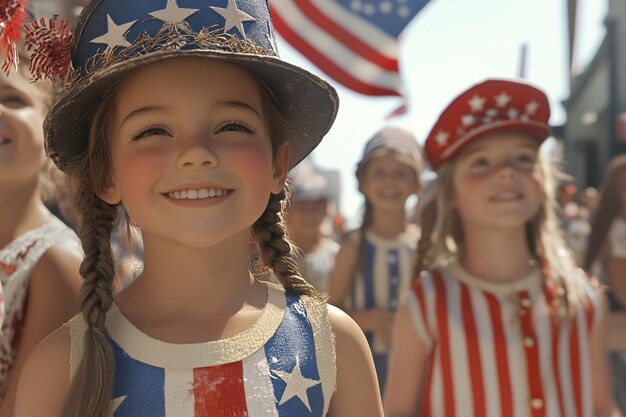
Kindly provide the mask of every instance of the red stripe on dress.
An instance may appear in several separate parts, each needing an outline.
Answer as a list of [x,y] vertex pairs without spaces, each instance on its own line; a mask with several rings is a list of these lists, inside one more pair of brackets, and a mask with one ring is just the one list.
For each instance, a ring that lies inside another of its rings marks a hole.
[[582,417],[582,385],[581,380],[580,357],[580,351],[578,335],[578,322],[579,318],[575,316],[570,323],[571,327],[570,342],[570,364],[572,384],[577,416]]
[[199,368],[193,369],[193,379],[194,409],[195,412],[194,417],[221,417],[244,416],[248,416],[243,377],[243,366],[241,361],[218,366]]
[[549,315],[551,330],[551,352],[553,371],[556,384],[560,416],[565,417],[565,410],[561,376],[559,369],[559,359],[560,331],[560,327],[555,306],[557,302],[556,294],[557,294],[554,282],[550,277],[546,276],[545,284],[543,287]]
[[422,321],[427,332],[429,337],[433,340],[433,335],[431,330],[429,326],[430,321],[427,316],[427,309],[422,282],[422,278],[417,278],[413,284],[413,291],[416,298],[419,304],[421,316],[422,316]]
[[[545,396],[543,390],[539,352],[538,340],[534,326],[533,313],[532,307],[525,309],[526,313],[522,315],[520,320],[523,346],[525,351],[528,380],[528,389],[531,399],[531,406],[530,408],[532,417],[542,417],[546,415],[546,411]],[[525,298],[530,299],[528,291],[519,292],[520,300]],[[540,400],[542,401],[540,407],[532,407],[533,401]],[[533,343],[527,346],[524,342],[527,337],[532,338]]]
[[273,8],[272,22],[280,34],[301,53],[310,60],[324,72],[338,82],[355,91],[366,95],[381,96],[397,96],[401,95],[398,91],[380,87],[363,81],[356,78],[350,73],[333,62],[295,32],[285,22],[280,14],[276,12]]
[[441,365],[444,402],[443,405],[445,410],[444,417],[455,417],[454,389],[453,384],[449,337],[448,330],[448,318],[447,297],[445,285],[441,272],[437,270],[433,272],[433,279],[435,287],[436,311],[437,324],[439,331],[440,357]]
[[500,304],[497,298],[492,293],[485,293],[491,320],[492,327],[494,348],[498,379],[498,383],[500,391],[500,416],[513,416],[513,399],[510,375],[506,336],[504,332],[504,324],[502,318],[502,313]]
[[461,303],[465,333],[466,345],[469,363],[469,368],[474,408],[474,416],[486,416],[485,391],[483,381],[483,376],[482,363],[480,355],[479,340],[480,339],[477,331],[473,309],[468,286],[465,284],[461,284]]
[[399,72],[398,60],[383,55],[380,51],[373,48],[365,43],[360,39],[339,25],[316,7],[308,0],[294,0],[295,5],[299,8],[308,19],[313,22],[327,33],[344,45],[347,48],[359,55],[374,63],[378,66],[386,70],[393,72]]

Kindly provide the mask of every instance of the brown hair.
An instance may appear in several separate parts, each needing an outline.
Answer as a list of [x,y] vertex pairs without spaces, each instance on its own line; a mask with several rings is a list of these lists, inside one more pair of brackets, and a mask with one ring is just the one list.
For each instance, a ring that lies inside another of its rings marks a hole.
[[[124,81],[112,87],[104,94],[99,106],[93,114],[89,138],[88,152],[68,169],[77,184],[77,207],[81,215],[80,233],[85,255],[80,271],[84,279],[79,302],[80,311],[88,327],[84,335],[84,353],[70,386],[62,411],[63,417],[105,417],[111,399],[114,374],[114,358],[105,328],[106,314],[113,301],[114,281],[114,263],[111,252],[110,239],[118,211],[116,206],[107,204],[98,196],[112,183],[111,170],[112,162],[110,142],[116,99],[122,87],[130,78],[126,77]],[[318,293],[300,274],[291,256],[294,247],[285,233],[284,210],[289,194],[284,189],[280,194],[271,195],[265,211],[252,227],[252,237],[256,243],[261,260],[265,267],[272,270],[285,289],[294,294],[319,297]],[[282,145],[288,126],[274,97],[264,84],[259,82],[267,122],[275,156]]]
[[[542,188],[543,202],[537,213],[526,225],[526,238],[531,255],[535,260],[547,263],[549,272],[561,289],[559,293],[559,316],[563,319],[570,317],[574,310],[574,306],[578,305],[583,296],[577,271],[573,260],[563,238],[556,213],[556,203],[554,179],[557,175],[540,152],[538,161],[543,180]],[[420,205],[421,236],[418,241],[414,274],[414,280],[436,267],[447,263],[462,256],[465,247],[465,243],[460,216],[456,210],[452,208],[451,201],[454,191],[453,180],[457,159],[445,164],[439,169],[437,179],[429,185]]]
[[591,232],[588,241],[588,245],[584,260],[583,267],[586,271],[590,272],[593,264],[596,260],[604,247],[607,234],[612,223],[624,210],[622,197],[626,188],[626,155],[619,155],[612,160],[609,165],[599,193],[598,203],[592,215],[591,222]]

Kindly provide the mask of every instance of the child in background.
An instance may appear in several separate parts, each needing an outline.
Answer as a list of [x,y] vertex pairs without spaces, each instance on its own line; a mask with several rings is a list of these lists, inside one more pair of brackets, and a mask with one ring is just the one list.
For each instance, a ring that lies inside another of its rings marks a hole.
[[423,198],[421,216],[421,236],[418,244],[415,282],[394,321],[392,354],[385,398],[385,412],[388,417],[423,415],[477,417],[490,416],[616,416],[608,384],[605,347],[605,301],[601,289],[574,265],[565,248],[555,211],[553,176],[540,151],[540,145],[549,135],[549,103],[543,91],[524,83],[506,80],[487,80],[468,89],[453,100],[440,116],[425,142],[425,154],[438,175],[431,192]]
[[312,172],[310,173],[299,173],[293,177],[293,188],[288,209],[286,224],[289,236],[293,241],[297,248],[295,259],[304,278],[308,281],[321,293],[327,292],[330,275],[333,269],[336,255],[339,249],[339,244],[325,235],[323,230],[324,222],[328,220],[328,208],[331,195],[326,179],[320,175]]
[[619,155],[610,162],[600,190],[595,210],[592,214],[590,233],[583,266],[585,270],[598,276],[603,284],[607,285],[611,311],[608,329],[609,339],[609,355],[613,393],[622,413],[626,413],[626,338],[624,334],[626,322],[626,155]]
[[398,303],[410,286],[414,251],[419,232],[417,226],[408,221],[405,207],[408,198],[419,193],[421,186],[420,176],[423,169],[423,164],[420,149],[413,135],[404,129],[392,127],[385,127],[375,134],[367,143],[361,160],[358,164],[356,175],[359,183],[359,191],[365,196],[365,210],[361,227],[347,234],[336,259],[336,265],[331,278],[329,293],[331,303],[344,309],[361,327],[366,334],[373,354],[380,386],[384,390],[393,315]]
[[[73,62],[69,92],[53,106],[46,120],[47,149],[55,162],[78,182],[81,237],[86,255],[82,265],[81,313],[39,345],[30,357],[20,381],[16,417],[47,416],[81,417],[124,416],[383,416],[367,342],[356,324],[338,309],[328,308],[322,297],[300,275],[292,259],[292,245],[286,237],[283,218],[287,172],[316,146],[334,122],[338,104],[335,90],[323,80],[277,57],[267,1],[237,1],[189,0],[182,8],[178,0],[92,0],[81,13],[72,52]],[[136,280],[114,297],[114,266],[109,238],[121,205],[144,237],[144,269]],[[255,244],[264,265],[278,278],[280,285],[259,281],[253,277],[249,260]]]
[[51,213],[44,204],[42,196],[54,196],[55,181],[51,180],[54,171],[44,153],[43,121],[52,99],[52,90],[45,82],[31,83],[28,72],[29,62],[24,53],[17,69],[8,76],[0,72],[0,281],[4,290],[5,313],[0,335],[0,417],[12,416],[18,376],[28,354],[38,342],[77,313],[76,303],[81,282],[78,270],[82,257],[79,240],[75,233]]

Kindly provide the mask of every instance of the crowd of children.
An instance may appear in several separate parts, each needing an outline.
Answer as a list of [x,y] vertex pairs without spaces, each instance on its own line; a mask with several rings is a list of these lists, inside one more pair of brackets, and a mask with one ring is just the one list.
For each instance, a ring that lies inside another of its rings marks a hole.
[[[418,139],[407,129],[386,126],[369,138],[356,168],[357,187],[364,198],[362,223],[336,240],[327,227],[332,191],[322,174],[291,170],[316,148],[333,123],[339,106],[336,91],[326,81],[277,57],[268,2],[230,2],[227,10],[216,0],[163,1],[92,0],[79,17],[66,67],[50,65],[36,44],[46,37],[21,40],[0,29],[0,46],[7,64],[0,78],[0,267],[2,327],[0,333],[0,417],[211,416],[328,416],[619,417],[626,409],[625,284],[620,281],[626,268],[626,158],[613,160],[599,194],[586,193],[588,207],[571,213],[572,184],[556,184],[559,175],[540,149],[550,135],[548,99],[541,89],[519,80],[487,79],[458,94],[442,111],[420,150]],[[66,88],[55,100],[48,81],[30,82],[44,74]],[[14,1],[3,12],[16,21],[25,17]],[[428,185],[421,179],[428,168],[437,175]],[[406,203],[418,196],[415,220]],[[51,207],[77,230],[78,234],[51,213]],[[230,23],[236,14],[246,25]],[[54,205],[55,190],[64,192]]]

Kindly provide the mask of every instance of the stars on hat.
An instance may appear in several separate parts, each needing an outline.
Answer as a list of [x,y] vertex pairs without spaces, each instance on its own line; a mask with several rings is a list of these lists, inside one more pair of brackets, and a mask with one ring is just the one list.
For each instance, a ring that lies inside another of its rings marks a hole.
[[149,13],[152,16],[166,23],[175,24],[179,24],[185,21],[189,17],[201,9],[180,8],[175,0],[167,0],[167,4],[165,9],[159,10]]
[[295,355],[296,363],[291,372],[285,372],[276,370],[272,371],[275,374],[285,382],[286,386],[279,403],[281,405],[293,398],[296,397],[301,400],[310,413],[312,410],[308,398],[307,390],[321,383],[319,380],[307,378],[302,375],[301,367],[298,355]]
[[520,113],[518,109],[514,108],[510,108],[507,112],[507,116],[511,119],[516,119],[518,118]]
[[505,108],[512,99],[512,97],[505,92],[503,91],[498,95],[494,97],[497,107]]
[[209,7],[225,19],[224,32],[228,32],[231,28],[236,28],[245,40],[246,34],[243,25],[244,22],[252,21],[256,21],[256,19],[241,10],[237,9],[236,0],[228,0],[227,8],[222,8],[214,6]]
[[448,132],[443,131],[439,131],[435,137],[435,139],[440,148],[447,145],[448,139],[450,135]]
[[469,106],[470,105],[472,113],[473,112],[478,112],[483,110],[485,102],[486,102],[486,98],[478,96],[479,95],[474,95],[468,102]]
[[117,25],[108,13],[107,15],[107,33],[91,40],[91,43],[103,44],[107,45],[107,50],[111,50],[116,47],[128,47],[130,44],[125,37],[126,32],[130,29],[137,20],[122,24]]
[[476,121],[476,120],[475,116],[471,115],[472,114],[462,115],[461,119],[463,126],[469,126],[475,123]]
[[526,114],[530,115],[534,115],[538,109],[539,107],[539,103],[534,100],[532,100],[527,104],[525,109]]

